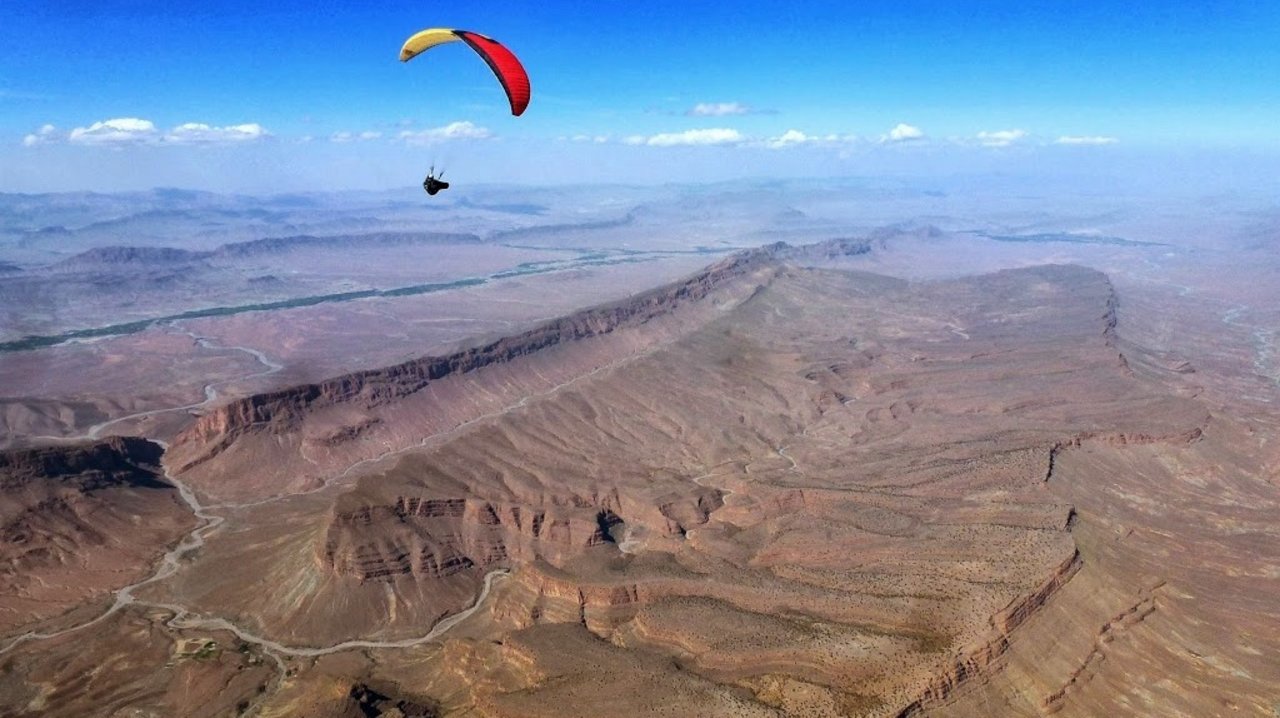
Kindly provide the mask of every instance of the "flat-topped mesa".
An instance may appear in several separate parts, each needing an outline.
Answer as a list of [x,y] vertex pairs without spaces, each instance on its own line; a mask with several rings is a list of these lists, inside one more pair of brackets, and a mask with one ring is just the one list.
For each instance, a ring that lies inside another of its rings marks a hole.
[[383,368],[359,371],[322,381],[259,394],[232,401],[205,414],[175,439],[176,470],[186,470],[218,454],[244,434],[258,432],[284,433],[291,430],[308,411],[357,400],[365,407],[373,407],[419,392],[434,381],[506,362],[574,341],[606,335],[623,328],[637,327],[704,298],[714,291],[784,258],[791,247],[781,242],[764,247],[738,252],[685,279],[614,302],[589,308],[549,321],[527,331],[441,356],[426,356]]
[[154,481],[163,451],[160,445],[139,437],[117,437],[92,442],[61,446],[19,449],[0,452],[0,489],[11,489],[41,480],[74,484],[87,491],[105,486],[118,484],[122,485]]

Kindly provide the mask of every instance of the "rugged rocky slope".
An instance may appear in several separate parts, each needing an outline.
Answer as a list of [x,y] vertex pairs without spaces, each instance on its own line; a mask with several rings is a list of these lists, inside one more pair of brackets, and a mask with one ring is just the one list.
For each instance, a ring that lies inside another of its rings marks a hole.
[[[222,459],[221,466],[260,454],[263,444],[316,449],[312,454],[333,454],[335,445],[343,445],[338,461],[349,459],[356,440],[399,448],[410,446],[426,433],[482,415],[493,401],[464,397],[450,407],[429,399],[426,410],[447,412],[441,423],[415,421],[411,427],[395,426],[384,417],[370,416],[370,411],[397,401],[406,412],[415,408],[403,400],[425,393],[458,376],[534,358],[542,364],[538,377],[506,377],[522,384],[517,391],[495,390],[513,401],[580,376],[584,366],[605,364],[646,349],[647,345],[698,321],[720,293],[719,302],[748,295],[754,287],[751,277],[774,270],[777,252],[786,250],[785,244],[739,253],[681,282],[645,292],[622,301],[588,309],[549,322],[525,332],[468,347],[450,355],[418,358],[395,366],[345,375],[329,380],[256,395],[224,405],[200,418],[175,441],[169,460],[177,471],[187,473],[200,488],[219,493],[237,490],[214,481],[200,466],[229,450],[240,455]],[[296,474],[297,465],[284,456],[272,464],[284,470],[274,475]],[[291,487],[259,485],[248,490],[271,494]],[[607,341],[621,329],[639,329],[626,339]],[[511,370],[517,374],[532,374],[524,365]]]
[[[1040,266],[938,283],[800,267],[860,255],[864,242],[834,241],[816,248],[773,246],[731,258],[681,282],[453,352],[232,402],[190,426],[165,459],[224,519],[174,575],[139,590],[139,598],[169,611],[223,619],[281,657],[280,672],[260,698],[235,685],[263,715],[370,715],[589,716],[601,714],[743,716],[1094,715],[1257,710],[1279,682],[1267,627],[1276,617],[1265,567],[1236,572],[1253,555],[1275,555],[1274,500],[1252,451],[1265,443],[1178,382],[1195,371],[1126,337],[1117,292],[1104,274],[1074,266]],[[32,692],[41,658],[24,648],[13,660],[11,690]],[[418,642],[436,622],[471,605],[485,598],[440,640]],[[1230,558],[1222,564],[1183,560],[1216,552]],[[78,706],[85,693],[70,691],[55,706]],[[151,686],[138,667],[129,686]],[[1189,675],[1192,688],[1161,679]]]
[[[15,718],[44,718],[50,716],[181,716],[193,718],[221,718],[244,715],[275,682],[276,668],[265,655],[224,632],[181,632],[164,625],[157,613],[131,608],[114,614],[87,631],[70,633],[39,642],[26,642],[0,657],[0,713]],[[310,715],[343,715],[336,712]]]
[[[1074,506],[1049,488],[1061,456],[1091,446],[1179,446],[1198,441],[1210,419],[1202,404],[1169,394],[1136,376],[1116,331],[1116,294],[1104,275],[1075,267],[1040,267],[951,282],[912,284],[870,275],[802,269],[784,264],[862,251],[857,242],[800,251],[778,246],[734,258],[680,284],[460,352],[240,402],[205,418],[183,437],[182,467],[208,493],[243,479],[217,470],[240,453],[274,457],[304,446],[312,473],[339,455],[365,462],[312,494],[247,507],[232,523],[246,528],[212,540],[198,565],[167,587],[182,602],[309,646],[364,636],[399,637],[465,605],[490,569],[515,570],[490,601],[487,636],[523,646],[518,652],[481,642],[452,644],[449,660],[472,668],[419,695],[489,715],[587,715],[609,703],[637,708],[655,700],[638,689],[665,679],[649,660],[668,656],[696,678],[662,704],[672,711],[706,701],[705,713],[908,715],[949,705],[1002,671],[1020,632],[1087,567],[1073,534]],[[562,650],[586,636],[599,641],[600,669],[589,677],[553,668]],[[222,579],[236,562],[281,588],[269,598]],[[387,656],[379,678],[407,688],[434,658],[406,669]],[[747,702],[706,691],[714,684],[746,692]],[[360,421],[319,420],[327,412],[349,412]],[[407,421],[420,429],[388,441]],[[253,529],[270,515],[273,529]]]
[[158,467],[163,449],[150,441],[131,437],[115,437],[98,442],[58,447],[0,452],[0,631],[8,632],[53,617],[88,599],[129,582],[130,577],[139,576],[167,543],[175,539],[195,522]]

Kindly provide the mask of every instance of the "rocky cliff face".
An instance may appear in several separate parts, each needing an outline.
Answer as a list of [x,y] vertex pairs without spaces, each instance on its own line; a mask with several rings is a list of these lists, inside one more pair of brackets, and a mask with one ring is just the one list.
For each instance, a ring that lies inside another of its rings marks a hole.
[[340,499],[332,514],[318,558],[322,566],[336,574],[363,581],[391,580],[408,575],[416,579],[440,579],[467,569],[519,565],[539,560],[558,565],[595,547],[618,544],[628,524],[618,513],[624,503],[629,507],[628,519],[657,528],[662,536],[678,539],[691,529],[705,524],[712,510],[721,506],[717,493],[701,487],[652,507],[622,499],[615,493],[596,496],[558,495],[548,486],[547,494],[499,501],[467,497],[444,498],[400,495],[388,503],[371,504],[350,494]]
[[84,492],[117,485],[154,486],[160,476],[159,467],[163,447],[140,437],[111,437],[97,442],[65,446],[12,450],[0,452],[0,490],[4,490],[7,498],[16,490],[39,482],[52,486],[73,487]]
[[[166,482],[159,467],[161,446],[136,437],[114,437],[94,443],[0,452],[0,631],[19,625],[10,621],[36,620],[56,614],[89,596],[132,581],[161,548],[194,521],[171,484]],[[22,607],[21,613],[11,612],[12,607]]]
[[509,561],[528,561],[540,556],[561,557],[575,554],[590,547],[615,542],[609,530],[621,521],[612,511],[603,508],[583,507],[530,508],[519,505],[505,505],[474,499],[429,499],[399,497],[394,504],[385,506],[363,506],[352,511],[335,511],[320,560],[335,573],[367,581],[410,575],[419,579],[439,579],[471,568],[507,565]]
[[924,714],[928,708],[944,703],[968,682],[982,679],[999,670],[1002,658],[1009,649],[1011,634],[1045,605],[1075,574],[1081,567],[1079,552],[1073,552],[1071,556],[1049,574],[1035,590],[1015,600],[991,618],[991,631],[984,639],[958,652],[935,673],[920,697],[897,713],[898,718],[909,718]]
[[705,298],[711,291],[783,257],[791,249],[782,242],[762,248],[738,253],[681,282],[670,284],[624,300],[587,309],[546,323],[528,331],[442,356],[421,357],[394,366],[348,374],[317,383],[306,384],[248,397],[225,404],[202,417],[174,440],[175,469],[182,472],[219,454],[243,435],[254,433],[283,433],[295,428],[303,416],[319,408],[353,402],[365,407],[375,407],[419,392],[438,380],[509,362],[554,347],[640,325],[676,310],[679,306]]

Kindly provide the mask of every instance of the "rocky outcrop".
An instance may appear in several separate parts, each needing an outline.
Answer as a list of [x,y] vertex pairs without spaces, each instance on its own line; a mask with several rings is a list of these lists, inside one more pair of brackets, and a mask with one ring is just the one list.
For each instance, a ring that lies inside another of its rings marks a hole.
[[1061,564],[1033,591],[1014,601],[990,618],[991,632],[987,638],[958,652],[929,683],[920,696],[897,714],[898,718],[922,715],[928,708],[945,702],[967,683],[999,669],[1001,659],[1009,649],[1012,632],[1044,606],[1058,590],[1070,580],[1082,566],[1078,550]]
[[379,691],[363,683],[357,683],[350,689],[349,700],[357,712],[350,713],[368,718],[436,718],[442,714],[437,707],[420,699],[411,700]]
[[1112,617],[1100,627],[1092,649],[1072,672],[1059,689],[1046,696],[1041,703],[1041,708],[1044,713],[1051,714],[1062,708],[1063,702],[1069,693],[1078,686],[1088,682],[1101,663],[1106,659],[1107,645],[1126,633],[1129,629],[1144,621],[1157,610],[1156,593],[1164,586],[1163,582],[1149,590],[1144,589],[1135,602]]
[[615,542],[610,530],[622,521],[609,508],[561,506],[531,508],[513,504],[501,504],[477,499],[400,497],[393,504],[378,506],[363,505],[351,510],[336,510],[330,525],[319,561],[336,574],[364,581],[385,580],[403,576],[434,580],[476,567],[485,568],[541,558],[558,561],[595,546]]
[[1209,423],[1211,417],[1206,411],[1198,426],[1194,426],[1170,433],[1126,432],[1082,432],[1069,441],[1057,443],[1054,448],[1055,452],[1068,447],[1079,447],[1089,441],[1115,446],[1161,444],[1189,444],[1203,438],[1203,427]]
[[32,482],[41,481],[64,486],[74,486],[84,492],[107,486],[125,484],[151,486],[156,484],[163,447],[140,437],[113,437],[96,442],[64,446],[12,450],[0,452],[0,490],[9,493]]

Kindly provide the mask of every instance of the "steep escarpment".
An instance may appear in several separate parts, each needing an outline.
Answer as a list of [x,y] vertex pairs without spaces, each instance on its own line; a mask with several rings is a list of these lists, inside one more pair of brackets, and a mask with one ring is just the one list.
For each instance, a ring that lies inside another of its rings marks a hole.
[[152,483],[156,481],[163,449],[160,445],[139,437],[111,437],[104,440],[76,445],[12,450],[0,452],[0,487],[8,497],[17,489],[35,482],[55,483],[66,486],[74,486],[83,491],[117,485]]
[[162,450],[157,444],[136,437],[113,437],[104,441],[66,446],[0,452],[0,597],[0,631],[58,614],[86,598],[124,584],[144,570],[148,561],[194,521],[172,485],[166,482],[158,466]]
[[736,254],[685,280],[630,297],[625,300],[587,309],[543,324],[525,332],[473,346],[448,355],[423,357],[389,367],[352,373],[321,382],[254,395],[228,403],[204,415],[178,437],[171,452],[174,468],[182,472],[212,458],[244,435],[256,433],[282,434],[295,430],[304,416],[334,405],[356,405],[367,410],[415,394],[444,379],[527,358],[550,349],[636,327],[670,315],[685,306],[707,298],[711,294],[774,263],[786,245],[780,244]]

